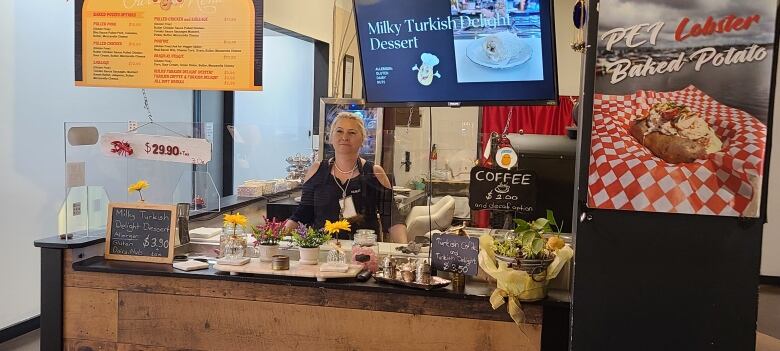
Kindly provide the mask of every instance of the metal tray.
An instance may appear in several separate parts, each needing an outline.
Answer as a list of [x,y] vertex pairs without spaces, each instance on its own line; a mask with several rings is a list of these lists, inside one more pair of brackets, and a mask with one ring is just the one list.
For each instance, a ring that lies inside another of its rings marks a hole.
[[445,287],[451,283],[451,281],[440,277],[436,276],[431,277],[433,283],[429,284],[422,284],[414,282],[406,282],[402,280],[396,279],[384,278],[382,272],[376,272],[373,276],[374,280],[378,282],[403,286],[420,289],[429,290]]

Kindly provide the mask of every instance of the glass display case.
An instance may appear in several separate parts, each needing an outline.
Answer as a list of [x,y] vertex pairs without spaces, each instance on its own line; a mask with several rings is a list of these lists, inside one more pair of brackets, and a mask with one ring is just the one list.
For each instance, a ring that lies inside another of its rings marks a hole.
[[[211,133],[203,132],[212,129],[205,123],[158,122],[153,123],[137,122],[66,122],[64,126],[66,178],[65,196],[59,210],[58,231],[63,238],[105,237],[106,219],[109,202],[131,202],[142,201],[155,204],[189,204],[190,215],[201,212],[219,212],[221,208],[221,195],[208,171],[212,152]],[[131,185],[143,179],[149,187],[141,187],[139,192],[130,189]]]

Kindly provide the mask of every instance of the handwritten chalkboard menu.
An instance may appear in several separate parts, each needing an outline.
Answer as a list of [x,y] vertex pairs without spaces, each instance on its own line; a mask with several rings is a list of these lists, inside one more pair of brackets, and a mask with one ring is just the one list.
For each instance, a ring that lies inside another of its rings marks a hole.
[[109,259],[163,263],[172,263],[174,254],[176,209],[176,205],[162,205],[138,203],[109,203],[109,210],[105,254],[105,258]]
[[537,186],[535,172],[522,170],[516,171],[501,169],[492,169],[481,167],[474,167],[471,172],[469,191],[469,204],[472,210],[499,210],[517,212],[533,212],[536,201]]
[[472,238],[465,236],[461,236],[446,234],[433,234],[431,246],[432,266],[436,270],[460,273],[475,276],[478,272],[478,266],[479,242],[478,238]]

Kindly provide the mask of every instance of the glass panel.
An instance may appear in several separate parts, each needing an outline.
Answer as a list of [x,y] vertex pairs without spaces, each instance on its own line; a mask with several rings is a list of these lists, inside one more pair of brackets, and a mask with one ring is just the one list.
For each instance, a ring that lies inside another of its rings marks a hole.
[[[190,211],[220,211],[220,196],[208,172],[193,172],[194,164],[187,162],[171,162],[152,159],[141,159],[135,157],[154,158],[153,144],[136,144],[135,138],[164,137],[193,138],[193,134],[204,135],[207,125],[188,123],[101,122],[96,123],[68,122],[64,124],[66,177],[65,199],[59,213],[59,234],[72,238],[105,236],[107,202],[135,202],[142,198],[147,203],[170,204],[183,202],[192,204]],[[113,152],[101,144],[101,136],[108,137],[108,133],[115,133],[118,138],[134,139],[133,143],[123,143]],[[129,191],[128,186],[140,180],[148,181],[149,187],[139,192]],[[182,150],[176,145],[166,145],[166,153],[184,155],[186,150]],[[200,200],[208,203],[208,208],[202,206],[196,210],[195,205]],[[208,168],[209,162],[199,167]],[[210,144],[203,148],[212,148]]]
[[234,125],[231,131],[234,147],[234,168],[233,183],[235,187],[241,186],[247,181],[257,180],[264,181],[287,178],[289,164],[286,158],[295,156],[312,157],[312,131],[314,91],[314,44],[267,28],[264,31],[264,52],[263,63],[265,68],[263,74],[264,90],[259,92],[236,92],[234,104]]

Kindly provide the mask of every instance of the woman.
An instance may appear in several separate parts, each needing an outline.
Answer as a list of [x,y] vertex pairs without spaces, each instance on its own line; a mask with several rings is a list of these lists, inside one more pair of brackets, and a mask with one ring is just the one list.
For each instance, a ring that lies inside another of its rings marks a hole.
[[366,137],[366,131],[362,118],[354,113],[342,112],[337,115],[332,124],[330,134],[330,142],[335,150],[335,157],[314,163],[307,173],[303,187],[301,202],[293,216],[286,222],[285,227],[289,229],[295,229],[299,222],[318,228],[322,228],[326,220],[335,221],[345,217],[352,224],[352,232],[358,229],[373,229],[376,233],[389,232],[391,242],[407,243],[406,228],[394,202],[391,183],[382,167],[359,157],[359,152]]

